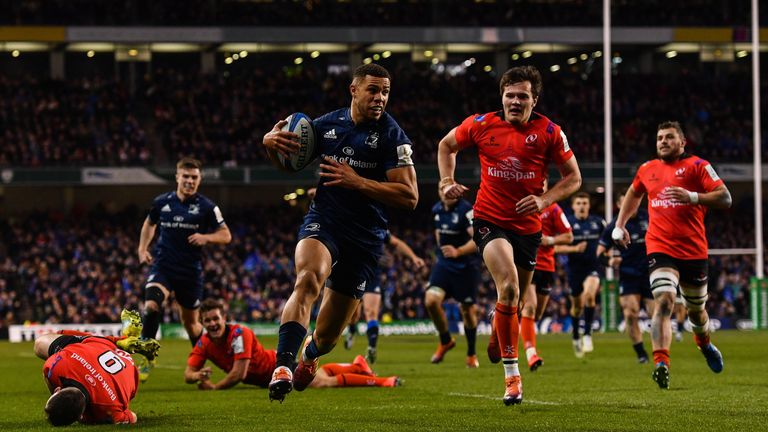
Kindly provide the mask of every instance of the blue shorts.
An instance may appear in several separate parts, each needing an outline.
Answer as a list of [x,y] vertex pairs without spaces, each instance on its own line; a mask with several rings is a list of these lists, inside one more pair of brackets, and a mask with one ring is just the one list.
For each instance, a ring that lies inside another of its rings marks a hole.
[[581,269],[576,270],[568,272],[568,282],[571,296],[574,297],[580,296],[584,289],[583,284],[587,277],[591,276],[600,277],[600,274],[598,270],[590,269],[585,270]]
[[645,276],[640,277],[636,276],[630,276],[622,275],[619,282],[619,296],[632,295],[639,295],[643,298],[650,299],[654,299],[650,288],[649,278]]
[[147,279],[145,286],[152,283],[160,284],[168,290],[174,292],[176,300],[181,306],[187,309],[195,309],[199,308],[203,295],[203,282],[200,276],[194,277],[190,275],[178,275],[170,271],[153,267]]
[[438,287],[445,291],[447,298],[452,298],[461,303],[470,305],[476,303],[478,288],[481,280],[480,273],[476,267],[469,265],[462,269],[455,269],[438,262],[433,266],[429,282],[429,287]]
[[328,281],[328,287],[339,293],[358,299],[362,298],[363,294],[367,291],[369,286],[373,288],[379,286],[378,274],[378,265],[383,249],[383,241],[377,247],[373,247],[351,241],[342,236],[327,224],[323,223],[322,218],[315,214],[308,214],[299,230],[298,241],[308,238],[313,238],[323,243],[330,252],[333,265]]

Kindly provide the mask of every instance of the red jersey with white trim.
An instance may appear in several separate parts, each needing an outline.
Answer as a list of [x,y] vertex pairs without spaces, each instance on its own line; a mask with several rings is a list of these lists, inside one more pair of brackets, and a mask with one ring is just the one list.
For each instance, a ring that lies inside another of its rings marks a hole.
[[649,225],[646,237],[647,253],[663,253],[675,258],[687,260],[708,258],[708,245],[705,233],[704,220],[708,207],[673,201],[665,197],[664,192],[669,186],[679,186],[689,191],[702,193],[709,192],[724,184],[708,161],[698,157],[685,154],[675,162],[668,163],[659,159],[648,161],[639,167],[632,185],[636,192],[648,194]]
[[102,423],[130,423],[132,418],[129,409],[129,403],[135,395],[138,387],[138,373],[130,354],[118,348],[109,340],[98,337],[87,337],[81,342],[70,344],[48,358],[43,367],[44,376],[56,387],[68,387],[67,382],[75,381],[87,390],[89,402],[82,421],[89,424]]
[[[552,237],[572,231],[571,225],[562,209],[557,203],[553,203],[541,213],[542,233],[543,236],[552,236]],[[535,269],[550,272],[555,272],[555,257],[554,246],[541,244],[538,249]]]
[[503,110],[480,115],[476,114],[466,118],[456,129],[455,135],[459,148],[463,149],[473,145],[477,146],[481,165],[481,181],[474,208],[474,218],[485,220],[503,228],[522,235],[537,233],[542,229],[539,214],[520,216],[515,209],[517,202],[529,195],[540,196],[543,192],[543,183],[550,161],[560,166],[573,156],[566,137],[560,127],[541,114],[533,112],[529,121],[524,125],[514,125],[504,120]]
[[264,387],[268,386],[273,372],[276,366],[276,352],[272,350],[265,350],[253,332],[249,328],[236,324],[228,324],[225,329],[226,341],[217,345],[207,333],[202,336],[189,355],[187,365],[197,369],[202,368],[207,360],[211,360],[215,365],[226,372],[231,372],[235,360],[250,359],[247,375],[243,382]]

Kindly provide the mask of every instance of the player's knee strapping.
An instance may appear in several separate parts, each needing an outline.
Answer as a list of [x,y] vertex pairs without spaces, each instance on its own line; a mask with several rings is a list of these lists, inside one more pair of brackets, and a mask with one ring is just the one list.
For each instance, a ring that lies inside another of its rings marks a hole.
[[655,271],[650,276],[650,286],[654,297],[657,297],[663,293],[670,293],[676,295],[679,279],[674,273],[665,271]]
[[681,287],[682,295],[686,307],[689,311],[698,312],[705,310],[706,299],[708,298],[707,285],[702,285],[704,286],[691,288]]
[[153,285],[146,288],[145,293],[145,301],[152,301],[156,302],[159,307],[162,307],[163,303],[165,299],[165,295],[162,290],[162,289],[157,286]]

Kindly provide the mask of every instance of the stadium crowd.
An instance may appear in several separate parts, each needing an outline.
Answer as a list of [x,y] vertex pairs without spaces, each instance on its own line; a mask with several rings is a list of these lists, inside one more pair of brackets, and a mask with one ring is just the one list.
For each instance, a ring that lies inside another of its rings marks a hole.
[[147,143],[145,131],[137,118],[134,102],[123,83],[96,77],[63,81],[40,79],[31,77],[11,78],[0,75],[0,166],[42,167],[75,164],[126,165],[147,164],[152,156]]
[[[159,68],[144,80],[141,90],[130,96],[122,82],[97,78],[55,81],[32,78],[0,79],[0,166],[123,165],[144,165],[160,160],[173,160],[193,154],[208,166],[263,165],[267,160],[260,138],[278,119],[298,110],[312,116],[324,112],[322,107],[346,105],[349,80],[346,74],[331,74],[320,65],[308,65],[285,70],[283,65],[269,62],[238,72],[225,71],[210,75]],[[614,160],[621,163],[644,160],[652,155],[656,123],[677,117],[683,121],[690,151],[716,163],[744,163],[752,160],[750,78],[726,78],[715,69],[711,75],[700,73],[669,76],[633,73],[616,75],[613,82]],[[457,124],[469,113],[485,113],[499,107],[494,93],[486,90],[497,88],[496,77],[474,66],[455,76],[426,66],[418,68],[408,62],[393,68],[393,90],[398,95],[387,108],[415,143],[414,159],[419,163],[435,163],[437,142],[453,124]],[[549,80],[538,105],[555,123],[573,125],[565,129],[581,163],[603,161],[602,78],[594,74],[564,73],[556,80]],[[768,137],[765,133],[763,154],[768,158]],[[151,137],[156,137],[162,146],[150,146]],[[472,156],[461,154],[462,161]]]
[[[158,25],[181,26],[226,25],[257,26],[353,26],[373,22],[381,26],[599,26],[602,22],[602,3],[585,0],[487,0],[439,2],[426,0],[385,0],[361,2],[318,0],[277,0],[267,1],[217,0],[198,2],[180,7],[168,3],[145,0],[110,2],[94,0],[28,0],[18,1],[4,0],[4,9],[9,12],[0,16],[0,23],[15,25],[65,24],[70,25]],[[618,0],[612,2],[613,25],[628,26],[689,25],[704,26],[730,26],[747,25],[749,21],[749,2],[730,2],[722,0],[690,0],[680,4],[658,0],[644,1]]]
[[[145,214],[136,207],[129,207],[114,213],[99,207],[87,211],[76,210],[69,214],[51,212],[30,214],[0,222],[0,336],[7,331],[7,325],[29,322],[64,323],[118,322],[121,308],[140,308],[143,297],[142,285],[147,268],[140,266],[136,255],[139,226]],[[303,213],[300,207],[277,207],[257,206],[224,212],[234,239],[228,246],[208,248],[204,265],[205,295],[226,299],[233,319],[243,322],[277,322],[283,305],[292,290],[294,278],[293,253],[297,226]],[[425,287],[434,258],[434,235],[429,207],[421,206],[415,214],[404,217],[393,216],[392,232],[407,241],[418,255],[426,260],[427,266],[417,271],[389,250],[381,262],[381,278],[383,297],[383,313],[391,320],[428,319],[423,300]],[[741,255],[711,257],[709,309],[713,317],[735,319],[749,316],[748,277],[754,273],[754,260]],[[710,247],[745,247],[744,239],[749,237],[749,214],[735,212],[709,220]],[[569,322],[566,279],[563,269],[564,258],[560,257],[556,281],[545,317],[552,321],[551,329],[557,331]],[[485,270],[478,298],[479,308],[485,315],[495,303],[493,282]],[[174,308],[165,308],[164,322],[179,322]],[[281,218],[273,217],[279,211]]]

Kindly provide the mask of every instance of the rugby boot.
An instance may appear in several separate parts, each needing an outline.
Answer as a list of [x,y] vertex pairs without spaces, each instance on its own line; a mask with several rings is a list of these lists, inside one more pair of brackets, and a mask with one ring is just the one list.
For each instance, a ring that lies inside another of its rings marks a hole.
[[151,361],[157,357],[160,346],[159,342],[154,339],[139,339],[136,335],[118,340],[116,344],[119,348],[130,353],[137,353],[142,355]]
[[466,359],[466,367],[469,368],[478,368],[479,366],[479,361],[477,357],[477,355],[468,355]]
[[711,370],[715,373],[720,373],[723,369],[724,365],[723,358],[721,353],[714,344],[710,343],[703,347],[699,347],[699,349],[702,353],[706,359],[708,365]]
[[350,350],[353,346],[354,342],[354,336],[355,335],[350,332],[349,332],[345,335],[344,340],[344,347],[346,350]]
[[443,361],[444,357],[448,351],[454,348],[456,344],[455,340],[456,339],[452,337],[448,344],[439,344],[434,354],[432,355],[431,360],[432,364],[437,364]]
[[536,354],[534,354],[529,358],[527,359],[529,368],[531,372],[535,372],[537,369],[543,365],[543,359]]
[[371,364],[375,364],[375,363],[377,359],[377,348],[369,346],[368,346],[365,358],[366,361]]
[[156,365],[156,359],[150,359],[139,353],[137,353],[133,356],[135,364],[139,371],[139,380],[143,383],[147,381],[151,372]]
[[121,333],[123,336],[130,337],[132,336],[139,337],[143,328],[140,314],[136,311],[126,309],[122,309],[120,317],[121,317],[122,328]]
[[284,400],[286,395],[292,391],[293,387],[293,375],[290,369],[285,366],[278,366],[273,372],[271,380],[268,387],[269,391],[269,397],[270,401],[278,400],[282,403]]
[[382,387],[397,387],[401,386],[403,382],[400,377],[396,376],[391,376],[393,377],[388,377],[381,386]]
[[298,391],[302,391],[307,388],[314,379],[316,373],[319,366],[319,358],[309,359],[305,355],[307,347],[312,342],[312,334],[307,338],[302,351],[301,358],[293,374],[293,388]]
[[505,378],[505,384],[506,388],[505,393],[503,399],[504,404],[507,406],[521,403],[523,398],[522,391],[522,384],[520,376],[514,376]]
[[374,374],[372,370],[364,357],[360,355],[358,355],[353,359],[353,364],[358,366],[361,370],[361,374],[369,375],[370,376],[374,376]]
[[670,376],[669,372],[669,368],[667,364],[662,362],[658,362],[656,366],[652,375],[652,379],[658,384],[659,388],[667,390],[669,389]]
[[582,350],[582,346],[581,339],[573,339],[572,342],[575,357],[580,359],[584,357],[584,351]]

